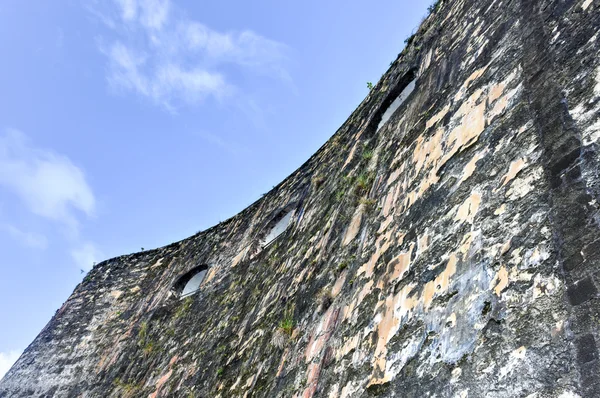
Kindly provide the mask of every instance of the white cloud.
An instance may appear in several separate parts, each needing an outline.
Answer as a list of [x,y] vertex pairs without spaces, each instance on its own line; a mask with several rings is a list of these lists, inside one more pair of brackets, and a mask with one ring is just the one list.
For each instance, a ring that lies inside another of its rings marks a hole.
[[197,21],[191,20],[178,11],[170,0],[114,0],[112,4],[116,5],[118,17],[113,19],[116,9],[97,6],[90,9],[117,36],[108,43],[105,39],[100,39],[100,50],[108,59],[108,81],[113,88],[131,91],[148,98],[172,111],[182,103],[194,104],[209,96],[221,99],[235,91],[234,85],[225,75],[224,65],[231,65],[291,82],[285,68],[287,47],[280,43],[263,37],[249,30],[238,32],[218,32]]
[[0,136],[0,185],[16,193],[24,202],[33,213],[63,223],[75,231],[78,224],[76,210],[89,216],[93,214],[95,207],[95,198],[82,170],[76,166],[66,157],[48,150],[33,147],[25,135],[17,130],[7,130],[4,136]]
[[122,18],[127,21],[130,21],[135,19],[137,15],[137,0],[116,0],[117,5],[121,7],[122,13]]
[[153,93],[157,98],[167,97],[173,92],[180,93],[190,101],[195,101],[205,93],[210,92],[218,93],[222,90],[226,90],[226,86],[224,80],[220,75],[207,72],[201,69],[185,70],[178,65],[174,64],[162,65],[156,75],[155,85],[153,88]]
[[140,18],[141,22],[145,27],[153,29],[161,29],[167,21],[170,8],[170,0],[139,0],[138,3],[141,10],[141,14]]
[[104,259],[104,255],[102,251],[97,248],[93,243],[87,242],[80,247],[71,251],[71,255],[78,267],[85,271],[89,271],[93,266],[96,263]]
[[10,236],[24,246],[29,248],[38,249],[46,249],[48,244],[46,237],[42,235],[36,233],[30,232],[26,232],[12,225],[4,224],[0,228],[7,232]]
[[120,9],[122,19],[129,22],[130,21],[138,20],[144,27],[152,29],[161,29],[168,19],[170,8],[170,0],[114,0],[116,4]]
[[0,352],[0,381],[11,367],[14,364],[21,354],[20,352],[16,351],[9,351],[8,353]]
[[174,100],[180,98],[189,103],[197,102],[209,94],[219,97],[227,93],[228,87],[220,74],[208,72],[199,68],[187,70],[176,64],[167,64],[157,65],[154,72],[146,71],[147,58],[142,55],[135,53],[133,49],[128,48],[120,42],[115,42],[109,51],[110,67],[109,82],[116,88],[122,88],[133,91],[150,98],[170,109]]

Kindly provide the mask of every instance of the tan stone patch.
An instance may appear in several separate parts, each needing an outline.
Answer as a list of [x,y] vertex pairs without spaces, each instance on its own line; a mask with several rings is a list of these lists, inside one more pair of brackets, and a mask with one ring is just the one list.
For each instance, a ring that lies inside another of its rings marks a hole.
[[502,186],[504,186],[514,179],[519,172],[524,168],[527,166],[526,159],[522,158],[511,162],[508,172],[502,177],[501,182]]
[[339,294],[344,285],[344,283],[347,277],[348,271],[344,270],[339,276],[334,284],[334,285],[331,290],[331,294],[333,298],[337,297]]
[[344,340],[344,344],[341,347],[336,353],[336,357],[338,360],[342,358],[353,350],[357,348],[361,340],[360,332],[352,337]]
[[450,132],[448,141],[451,145],[451,149],[445,157],[443,164],[451,157],[460,150],[465,149],[475,142],[485,127],[485,101],[477,102],[481,96],[482,90],[477,90],[458,110],[454,118],[462,116],[462,122]]
[[382,211],[383,216],[387,218],[390,214],[390,211],[392,207],[394,195],[395,190],[399,187],[395,186],[394,188],[390,189],[385,197],[383,206]]
[[439,128],[434,135],[425,140],[422,134],[416,139],[413,154],[413,169],[417,175],[423,169],[428,170],[425,176],[420,178],[420,182],[418,188],[406,194],[402,211],[406,210],[433,185],[439,181],[439,169],[455,155],[473,145],[478,139],[485,127],[486,119],[485,115],[486,107],[486,101],[482,101],[481,97],[484,91],[479,88],[463,103],[453,116],[453,121],[459,123],[446,135],[443,128]]
[[404,169],[403,167],[399,167],[393,171],[392,172],[388,178],[387,183],[386,181],[386,186],[389,186],[395,182],[398,178],[404,171]]
[[[364,274],[365,278],[370,278],[373,274],[374,269],[376,264],[379,259],[389,248],[396,241],[392,238],[393,230],[390,230],[383,235],[379,236],[375,243],[376,249],[367,263],[363,264],[357,271],[357,276]],[[402,245],[402,242],[399,242],[398,245]]]
[[365,208],[365,205],[361,204],[356,210],[354,214],[350,224],[347,230],[342,242],[342,246],[345,246],[354,240],[358,233],[360,229],[361,224]]
[[401,253],[390,261],[387,266],[388,270],[393,267],[393,270],[391,274],[390,281],[392,283],[403,278],[404,274],[409,270],[411,257],[415,244],[411,243],[408,251]]
[[464,236],[462,241],[461,242],[458,252],[465,256],[470,248],[471,245],[477,233],[478,232],[469,232]]
[[503,255],[509,251],[511,247],[511,239],[510,239],[506,242],[505,242],[501,249],[500,254]]
[[484,74],[487,69],[489,65],[487,65],[473,72],[465,81],[461,87],[458,91],[454,98],[454,102],[459,102],[464,96],[468,88],[472,82],[476,80]]
[[161,266],[162,264],[163,258],[160,258],[155,264],[151,266],[151,269],[154,269]]
[[448,112],[450,108],[450,105],[446,105],[445,107],[429,119],[426,123],[426,127],[425,129],[427,130],[437,123],[437,122],[445,117]]
[[352,397],[355,392],[357,391],[357,387],[355,387],[354,382],[350,381],[348,384],[343,387],[340,395],[339,398],[348,398]]
[[[380,372],[384,372],[386,368],[387,343],[388,343],[392,335],[396,332],[399,322],[399,320],[394,317],[394,296],[388,296],[385,303],[385,312],[382,320],[379,324],[377,329],[378,337],[377,343],[374,356],[374,367],[375,371],[379,370]],[[382,378],[373,378],[369,384],[381,384],[389,381],[385,376]]]
[[249,249],[249,247],[246,247],[241,251],[233,258],[231,266],[234,267],[240,263],[245,256]]
[[140,286],[136,286],[134,287],[130,289],[129,288],[130,293],[134,294],[140,291],[141,291],[141,290]]
[[307,384],[308,386],[303,393],[302,398],[311,398],[315,394],[320,373],[321,365],[313,363],[308,366]]
[[490,284],[490,288],[493,288],[496,295],[501,296],[502,291],[508,286],[509,280],[508,275],[509,277],[508,271],[503,264],[498,272]]
[[473,192],[470,197],[466,199],[463,203],[458,209],[455,218],[456,221],[468,222],[471,224],[473,224],[475,216],[480,205],[481,201],[481,196],[478,192]]
[[381,223],[379,228],[377,232],[380,234],[386,231],[389,226],[393,222],[394,218],[394,216],[395,215],[391,214],[385,218]]
[[359,144],[359,142],[355,143],[351,150],[351,151],[346,160],[342,168],[343,169],[351,162],[354,157],[356,150]]
[[[391,339],[398,331],[402,318],[407,315],[415,308],[418,303],[414,296],[409,298],[408,296],[414,288],[414,283],[405,287],[395,295],[390,295],[385,299],[383,316],[377,327],[377,334],[378,338],[373,359],[373,363],[374,373],[369,381],[369,385],[382,384],[391,380],[392,375],[386,373],[387,351],[387,345]],[[385,372],[382,377],[376,376],[375,373]]]
[[472,159],[465,165],[463,173],[458,183],[459,185],[466,180],[471,176],[472,176],[476,168],[476,163],[486,155],[488,151],[487,147],[485,150],[474,155]]
[[419,256],[427,250],[429,246],[430,242],[430,236],[427,234],[423,234],[418,238],[417,243],[417,256]]
[[456,313],[452,313],[451,315],[447,317],[446,322],[447,323],[449,327],[455,327],[456,325],[456,319],[457,321]]
[[156,389],[155,392],[149,395],[149,398],[156,398],[158,395],[163,385],[167,382],[170,377],[172,373],[172,370],[169,370],[169,372],[162,376],[158,381],[156,385]]
[[339,313],[340,313],[339,308],[331,306],[321,317],[320,321],[315,328],[311,336],[305,352],[305,359],[307,363],[309,362],[321,353],[325,345],[329,339],[334,326],[335,326]]
[[495,103],[493,107],[490,111],[488,115],[488,120],[492,120],[496,116],[501,114],[507,107],[509,102],[520,90],[520,85],[514,89],[510,91],[505,95],[504,95]]
[[208,283],[213,280],[217,273],[217,271],[218,267],[214,266],[216,267],[210,267],[208,270],[204,280],[202,282],[203,286],[204,285]]
[[504,204],[502,204],[499,208],[494,211],[494,215],[496,215],[496,216],[504,214],[506,210],[506,205]]

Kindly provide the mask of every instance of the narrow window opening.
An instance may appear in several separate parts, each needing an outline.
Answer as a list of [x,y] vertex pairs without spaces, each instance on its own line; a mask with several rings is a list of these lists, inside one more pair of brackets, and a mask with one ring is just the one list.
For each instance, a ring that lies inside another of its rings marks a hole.
[[266,236],[262,239],[261,244],[263,247],[268,245],[272,242],[286,230],[290,223],[295,210],[291,210],[286,213],[284,213],[282,217],[277,221],[275,223],[269,230]]
[[380,103],[370,119],[368,126],[366,128],[366,136],[369,137],[377,132],[402,105],[410,96],[416,87],[416,69],[414,68],[407,72],[397,81],[392,89],[387,92],[384,100]]
[[182,299],[190,296],[194,294],[199,291],[202,283],[205,278],[208,271],[208,267],[203,265],[195,268],[189,271],[177,279],[173,287],[174,292]]
[[281,208],[272,212],[271,215],[263,225],[257,229],[257,233],[254,237],[248,249],[248,258],[251,259],[255,258],[264,249],[272,244],[289,228],[295,218],[300,214],[302,214],[301,206],[301,202],[294,201]]
[[206,276],[207,270],[202,270],[193,276],[187,283],[184,287],[181,296],[183,298],[193,294],[199,290],[200,285]]
[[384,112],[381,120],[378,125],[377,130],[379,130],[391,117],[395,112],[406,100],[415,88],[415,84],[416,80],[412,80],[402,91]]

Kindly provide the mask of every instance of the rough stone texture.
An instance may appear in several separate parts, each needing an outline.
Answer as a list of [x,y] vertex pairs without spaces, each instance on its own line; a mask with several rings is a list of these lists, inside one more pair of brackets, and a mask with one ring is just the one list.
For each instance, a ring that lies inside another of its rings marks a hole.
[[[593,0],[457,0],[441,2],[373,90],[335,135],[309,161],[259,201],[231,219],[183,241],[161,248],[105,261],[94,268],[0,383],[0,397],[512,397],[600,397],[599,358],[600,208],[600,78],[599,1]],[[202,263],[211,267],[199,293],[182,301],[171,290],[178,277]],[[261,249],[260,242],[280,213],[296,209],[290,228],[271,245]],[[413,79],[416,88],[387,122],[377,131],[382,114]]]

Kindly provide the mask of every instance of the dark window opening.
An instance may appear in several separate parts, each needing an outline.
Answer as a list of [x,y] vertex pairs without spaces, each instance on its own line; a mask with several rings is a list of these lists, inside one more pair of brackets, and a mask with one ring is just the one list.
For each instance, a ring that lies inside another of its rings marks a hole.
[[271,243],[284,232],[288,227],[290,223],[295,212],[295,210],[290,210],[281,215],[280,216],[280,219],[268,226],[267,233],[261,241],[261,246],[266,247]]
[[294,218],[298,215],[299,202],[293,202],[274,212],[270,219],[259,229],[260,232],[255,237],[250,252],[252,257],[260,253],[262,249],[270,245],[286,231],[293,222]]
[[415,88],[415,80],[412,80],[402,91],[383,113],[381,120],[377,127],[378,131],[391,117],[395,112],[406,100]]
[[194,268],[181,276],[177,279],[173,287],[174,292],[182,299],[190,296],[194,294],[200,290],[200,287],[208,271],[208,266],[204,265]]
[[[370,136],[376,133],[381,124],[385,113],[396,100],[399,108],[410,95],[414,88],[414,83],[416,79],[416,69],[411,69],[401,77],[392,90],[388,92],[376,111],[374,113],[367,127],[367,136]],[[398,109],[393,109],[392,114]],[[404,92],[405,96],[402,99]]]

